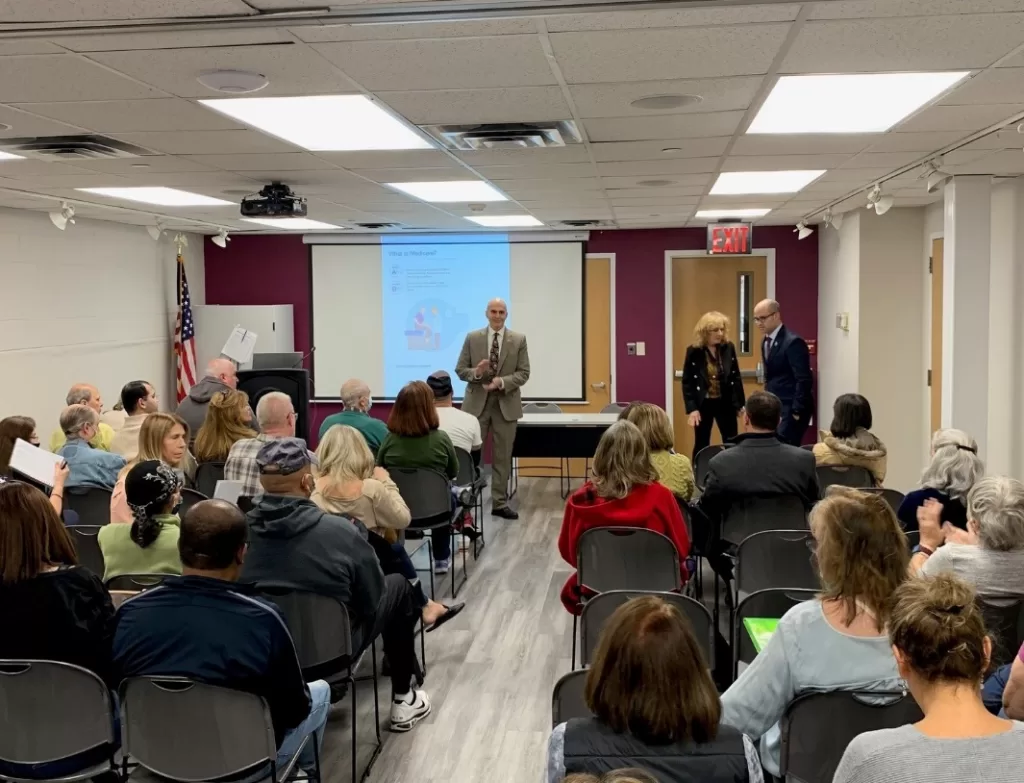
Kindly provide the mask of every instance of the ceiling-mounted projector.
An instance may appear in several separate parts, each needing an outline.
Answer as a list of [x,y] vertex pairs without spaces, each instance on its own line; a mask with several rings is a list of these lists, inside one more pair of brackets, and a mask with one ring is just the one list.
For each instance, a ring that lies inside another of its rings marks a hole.
[[241,202],[240,209],[242,217],[276,218],[307,217],[307,205],[306,198],[294,194],[288,186],[277,181],[265,186],[256,194],[244,197]]

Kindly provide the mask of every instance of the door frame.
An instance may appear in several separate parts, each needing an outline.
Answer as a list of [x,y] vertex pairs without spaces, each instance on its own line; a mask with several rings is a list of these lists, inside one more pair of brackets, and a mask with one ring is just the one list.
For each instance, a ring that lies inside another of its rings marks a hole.
[[[617,375],[616,336],[616,252],[594,252],[584,254],[584,267],[588,258],[609,260],[609,284],[610,326],[609,339],[610,361],[609,402],[617,402],[615,394],[617,385],[616,380]],[[584,366],[584,382],[586,382],[586,370]],[[585,303],[585,290],[584,292],[584,305]]]
[[[704,250],[666,250],[664,258],[664,274],[665,300],[664,304],[665,326],[666,408],[670,421],[673,420],[674,395],[673,393],[676,380],[674,376],[673,355],[672,303],[673,298],[672,279],[672,258],[714,258]],[[756,248],[748,255],[765,257],[767,276],[766,284],[767,298],[775,299],[776,288],[776,248]]]

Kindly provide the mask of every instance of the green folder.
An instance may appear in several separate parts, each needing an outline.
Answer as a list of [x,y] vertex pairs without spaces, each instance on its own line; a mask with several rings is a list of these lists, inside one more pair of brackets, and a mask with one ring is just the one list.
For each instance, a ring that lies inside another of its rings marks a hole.
[[755,618],[749,617],[744,619],[744,626],[753,643],[756,652],[760,653],[768,643],[775,631],[779,623],[779,619],[769,618]]

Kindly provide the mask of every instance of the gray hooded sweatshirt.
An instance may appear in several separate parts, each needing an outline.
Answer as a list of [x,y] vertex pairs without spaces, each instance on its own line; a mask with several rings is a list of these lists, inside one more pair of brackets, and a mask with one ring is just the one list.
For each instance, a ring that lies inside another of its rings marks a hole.
[[[204,423],[210,401],[214,394],[231,390],[232,389],[217,378],[205,376],[192,387],[186,397],[178,406],[176,413],[185,420],[189,427],[190,448],[193,446],[199,430]],[[249,425],[254,430],[259,432],[259,427],[254,415]]]

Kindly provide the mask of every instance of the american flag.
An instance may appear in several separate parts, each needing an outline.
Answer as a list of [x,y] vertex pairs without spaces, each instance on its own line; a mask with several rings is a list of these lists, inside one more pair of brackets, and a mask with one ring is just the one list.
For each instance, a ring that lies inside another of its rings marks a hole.
[[177,298],[178,308],[174,336],[174,351],[176,360],[177,400],[180,404],[196,381],[196,361],[194,331],[191,303],[183,257],[179,251],[177,258]]

